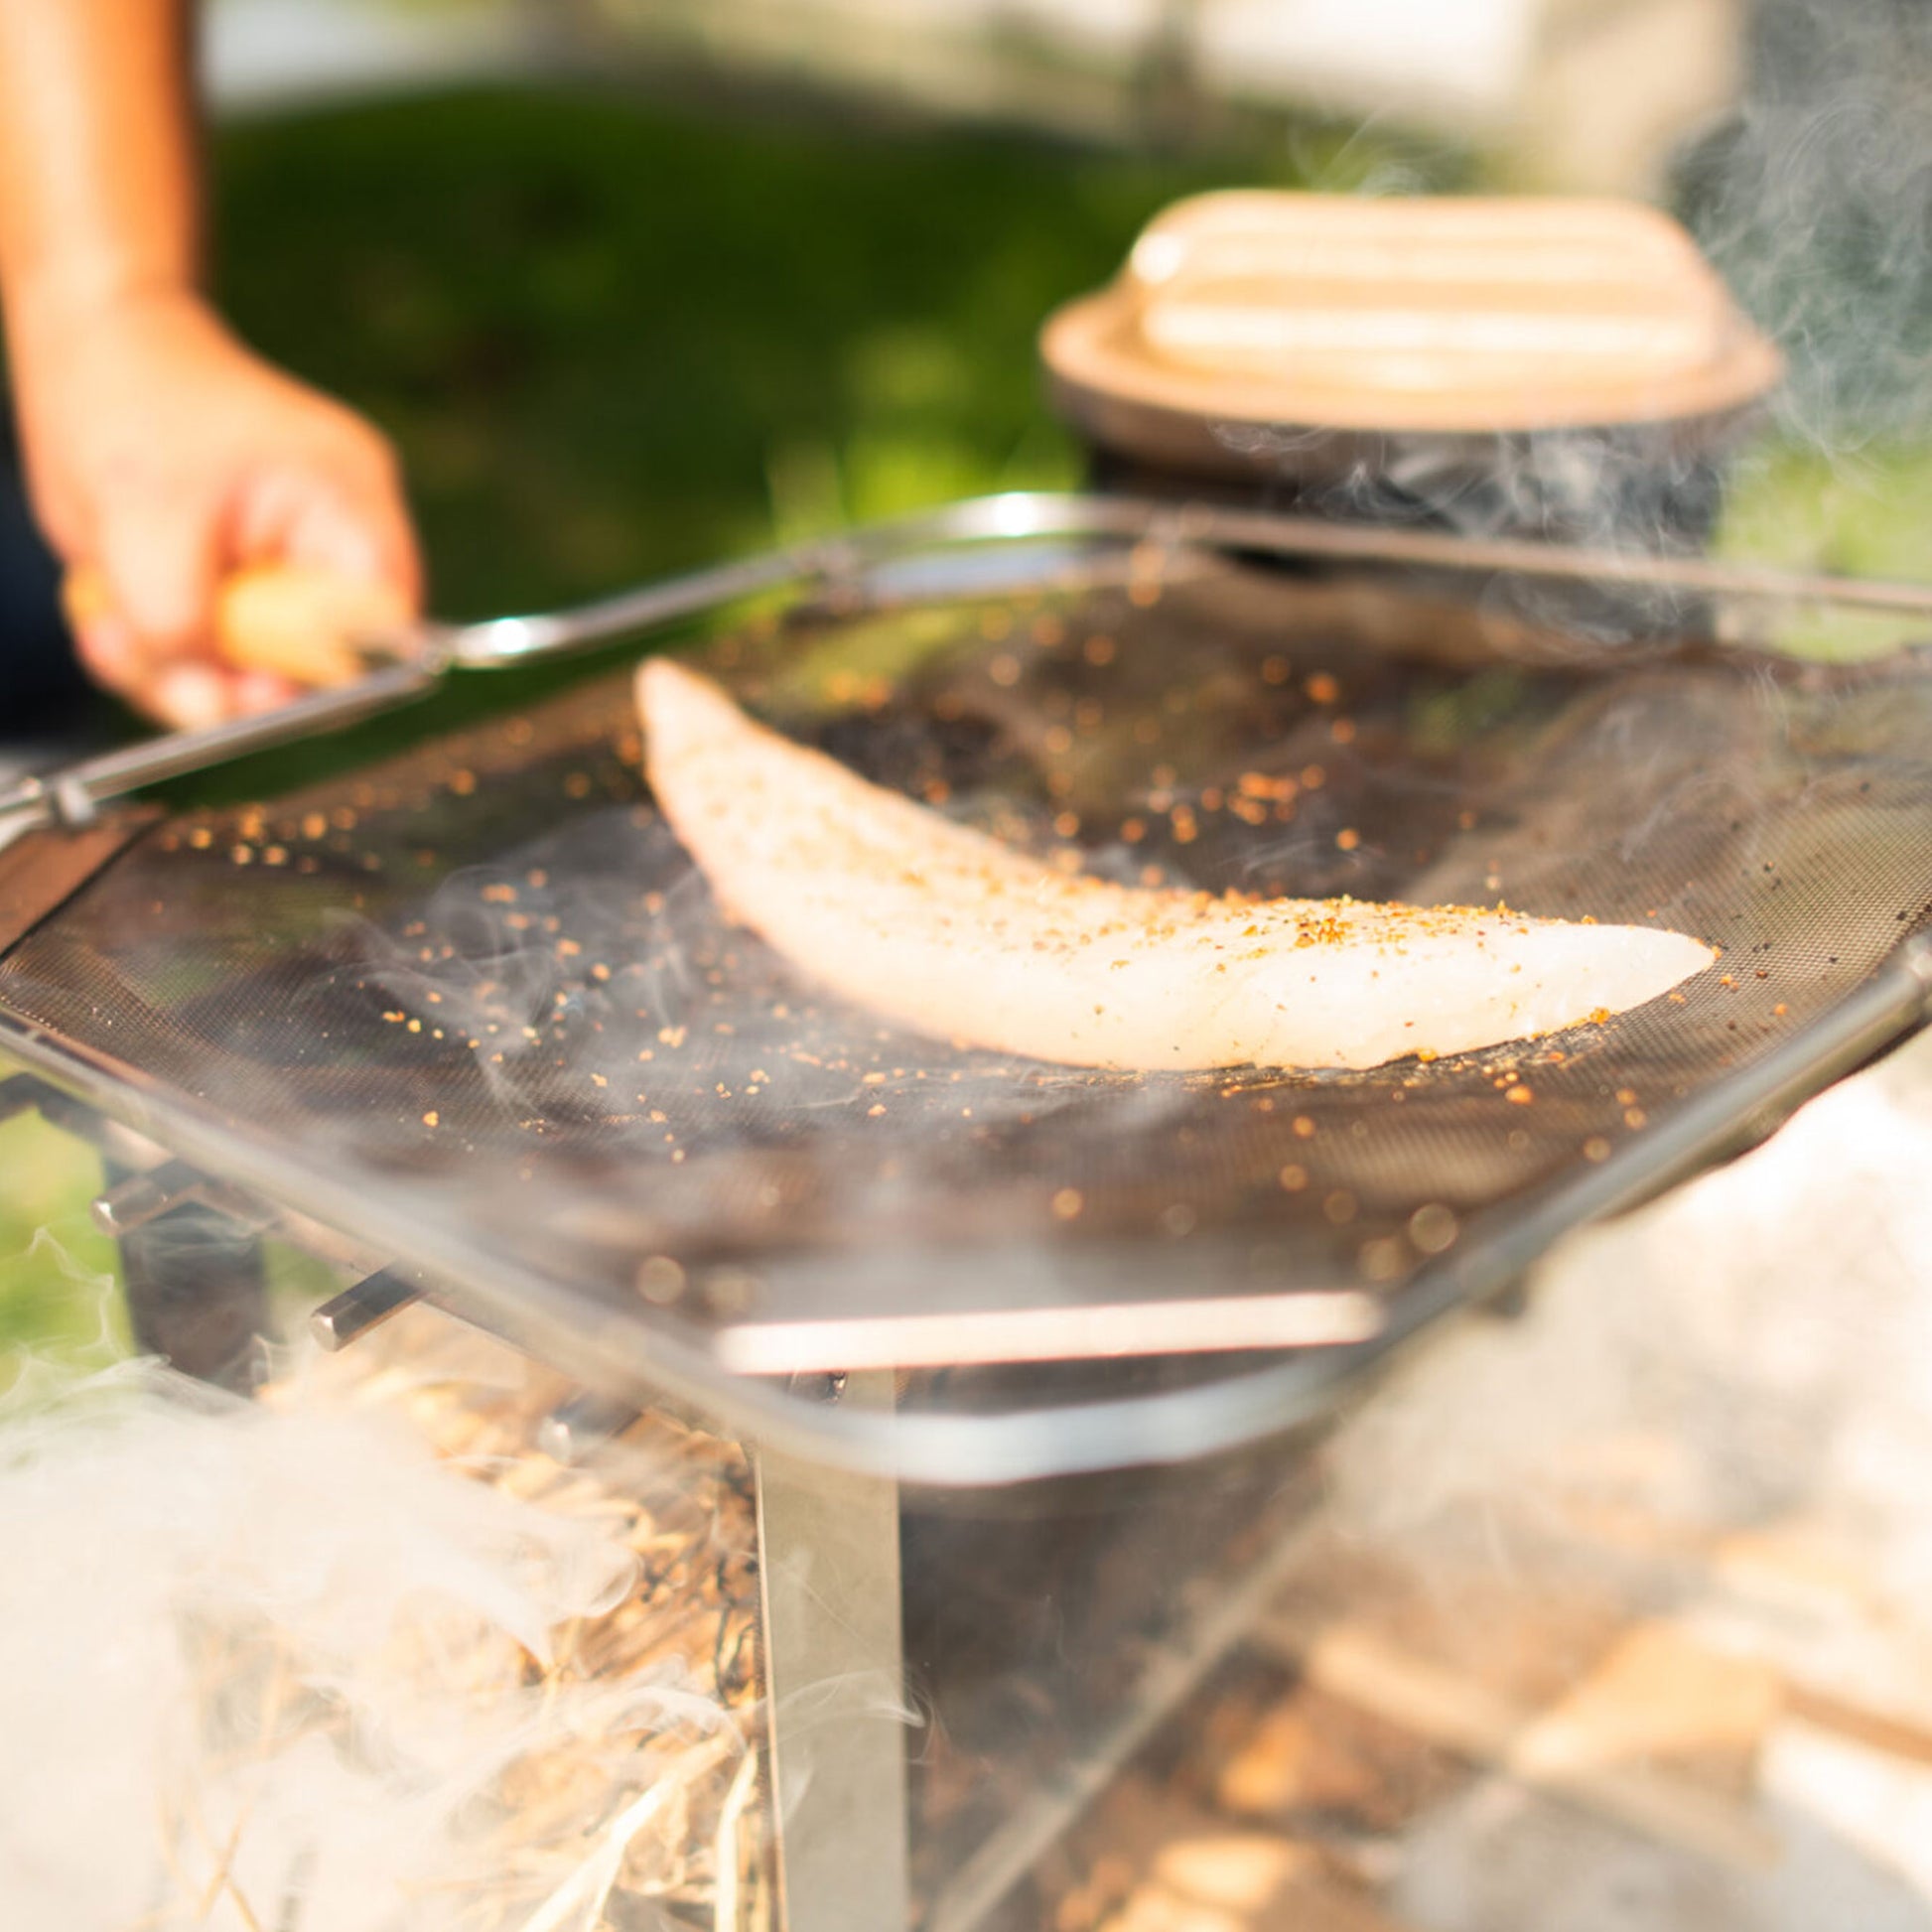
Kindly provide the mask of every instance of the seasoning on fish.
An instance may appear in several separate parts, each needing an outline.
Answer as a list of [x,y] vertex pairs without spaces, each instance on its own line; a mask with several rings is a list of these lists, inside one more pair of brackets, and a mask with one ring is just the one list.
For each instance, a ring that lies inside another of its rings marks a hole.
[[962,825],[750,720],[717,685],[685,667],[653,657],[637,676],[649,780],[658,803],[730,917],[754,930],[805,976],[856,1004],[933,1036],[1061,1064],[1153,1071],[1242,1065],[1363,1068],[1412,1054],[1429,1059],[1553,1031],[1648,1003],[1713,962],[1712,949],[1675,931],[1530,918],[1513,910],[1300,899],[1245,900],[1174,890],[1127,887],[1072,873]]

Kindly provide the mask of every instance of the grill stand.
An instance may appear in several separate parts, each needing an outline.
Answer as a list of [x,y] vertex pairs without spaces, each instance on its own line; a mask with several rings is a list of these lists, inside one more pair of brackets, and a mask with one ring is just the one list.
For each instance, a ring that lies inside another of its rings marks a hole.
[[[780,1895],[786,1932],[901,1932],[910,1923],[905,1759],[908,1717],[904,1694],[898,1483],[830,1469],[762,1451],[757,1457],[757,1499],[764,1655]],[[889,1410],[894,1402],[894,1377],[878,1372],[830,1380],[826,1397],[850,1406]]]

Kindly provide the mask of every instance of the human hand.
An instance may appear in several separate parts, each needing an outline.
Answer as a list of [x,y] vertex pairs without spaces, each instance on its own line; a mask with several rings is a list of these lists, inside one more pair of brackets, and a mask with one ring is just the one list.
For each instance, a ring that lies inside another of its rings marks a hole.
[[94,678],[164,724],[190,729],[286,702],[299,686],[274,671],[238,668],[218,649],[217,588],[239,571],[272,563],[311,567],[368,587],[362,610],[399,624],[419,608],[421,571],[394,459],[381,436],[358,416],[254,357],[196,295],[173,291],[130,295],[79,319],[22,313],[14,332],[17,385],[30,487],[37,512],[57,553],[92,587],[72,611],[81,659]]

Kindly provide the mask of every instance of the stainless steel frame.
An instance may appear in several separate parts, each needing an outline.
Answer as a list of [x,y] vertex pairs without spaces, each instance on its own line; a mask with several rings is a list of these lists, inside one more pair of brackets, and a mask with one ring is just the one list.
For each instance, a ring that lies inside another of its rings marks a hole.
[[[1351,1307],[1325,1310],[1318,1345],[1205,1387],[997,1415],[878,1414],[853,1405],[803,1405],[749,1368],[676,1336],[589,1320],[569,1335],[546,1333],[539,1351],[597,1391],[621,1402],[655,1388],[700,1401],[716,1423],[770,1450],[874,1475],[940,1484],[1013,1481],[1204,1455],[1289,1429],[1319,1414],[1379,1355],[1428,1320],[1504,1291],[1561,1230],[1626,1206],[1740,1145],[1816,1090],[1932,1018],[1932,938],[1907,942],[1854,995],[1761,1059],[1710,1087],[1600,1167],[1577,1169],[1491,1226],[1472,1219],[1456,1249],[1411,1283],[1390,1325],[1362,1336]],[[1282,556],[1487,573],[1502,570],[1587,585],[1609,577],[1697,600],[1716,595],[1786,605],[1821,601],[1932,620],[1932,587],[1861,583],[1741,569],[1694,559],[1618,556],[1111,498],[1014,495],[988,498],[781,554],[702,572],[568,613],[423,631],[418,659],[263,719],[135,748],[0,794],[0,835],[55,819],[76,820],[135,788],[426,691],[448,668],[496,666],[587,647],[789,583],[806,596],[864,593],[872,605],[918,592],[918,558],[952,546],[1107,541],[1181,548],[1207,542]],[[295,1172],[235,1126],[170,1105],[164,1129],[141,1089],[32,1030],[7,1028],[6,1051],[110,1117],[165,1140],[173,1153],[327,1227],[355,1228],[359,1245],[432,1293],[438,1278],[464,1281],[466,1311],[514,1340],[543,1285],[503,1258],[483,1266],[387,1206],[339,1194],[327,1176]]]

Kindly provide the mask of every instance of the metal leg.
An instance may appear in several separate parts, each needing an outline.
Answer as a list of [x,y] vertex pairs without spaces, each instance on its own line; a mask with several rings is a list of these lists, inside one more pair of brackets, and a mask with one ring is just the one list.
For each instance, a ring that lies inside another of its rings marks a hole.
[[[909,1921],[905,1760],[907,1729],[900,1623],[899,1501],[897,1482],[833,1471],[766,1453],[758,1459],[758,1506],[765,1662],[783,1922],[787,1932],[905,1932]],[[893,1377],[880,1373],[848,1377],[838,1396],[844,1402],[889,1408],[893,1400]]]
[[[236,1389],[246,1387],[252,1376],[257,1338],[267,1332],[263,1256],[259,1231],[215,1209],[192,1201],[118,1231],[130,1324],[139,1347],[164,1356],[184,1373]],[[110,1166],[107,1171],[110,1191],[127,1173]]]

